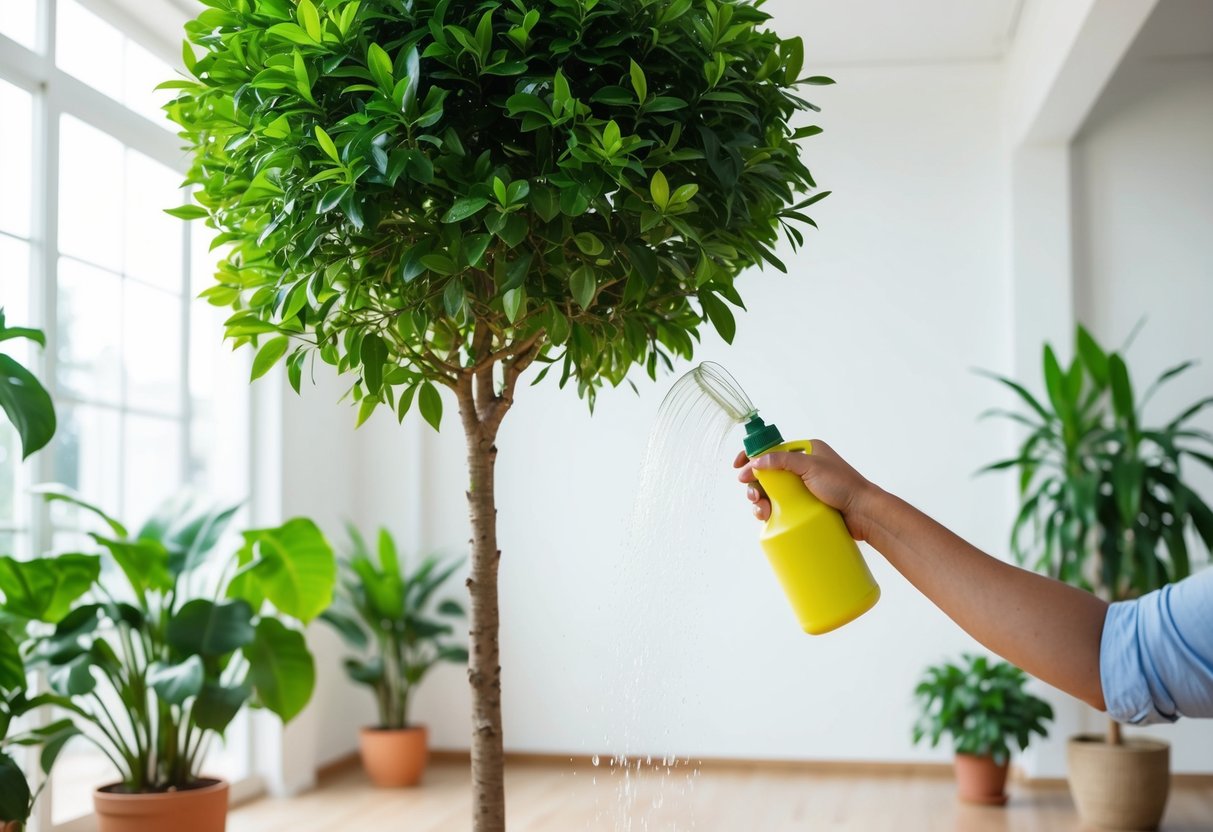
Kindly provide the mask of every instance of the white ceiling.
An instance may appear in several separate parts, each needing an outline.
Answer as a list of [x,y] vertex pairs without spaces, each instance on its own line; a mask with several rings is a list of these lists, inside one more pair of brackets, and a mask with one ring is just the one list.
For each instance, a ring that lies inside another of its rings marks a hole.
[[771,0],[763,8],[774,16],[774,26],[784,37],[795,34],[804,37],[807,68],[849,64],[980,61],[1001,59],[1009,48],[1023,0]]

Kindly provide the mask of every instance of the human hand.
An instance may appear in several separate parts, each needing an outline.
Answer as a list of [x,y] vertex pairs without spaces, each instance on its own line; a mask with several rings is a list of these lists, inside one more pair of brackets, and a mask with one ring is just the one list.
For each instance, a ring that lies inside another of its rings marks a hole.
[[852,536],[859,541],[868,537],[862,510],[866,496],[877,488],[855,470],[824,441],[812,440],[812,454],[797,452],[773,452],[764,454],[752,461],[742,451],[735,460],[733,466],[740,469],[738,480],[748,484],[747,498],[754,503],[753,511],[757,519],[764,521],[770,516],[770,502],[754,474],[755,470],[785,470],[796,474],[818,499],[841,513]]

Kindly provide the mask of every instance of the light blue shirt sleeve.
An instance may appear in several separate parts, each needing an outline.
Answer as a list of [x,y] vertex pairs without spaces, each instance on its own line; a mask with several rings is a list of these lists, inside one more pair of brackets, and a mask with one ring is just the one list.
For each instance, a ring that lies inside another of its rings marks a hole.
[[1117,721],[1135,724],[1173,722],[1180,717],[1213,717],[1213,568],[1207,568],[1193,576],[1133,600],[1109,605],[1101,641],[1100,660],[1101,681],[1108,714]]

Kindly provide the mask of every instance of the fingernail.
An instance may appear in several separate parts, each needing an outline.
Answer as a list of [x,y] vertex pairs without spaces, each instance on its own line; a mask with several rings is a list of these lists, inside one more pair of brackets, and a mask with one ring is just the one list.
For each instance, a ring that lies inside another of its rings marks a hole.
[[757,518],[760,514],[760,508],[757,504],[751,508],[753,513]]
[[747,497],[751,502],[756,502],[758,498],[758,492],[756,488],[752,486],[747,488]]

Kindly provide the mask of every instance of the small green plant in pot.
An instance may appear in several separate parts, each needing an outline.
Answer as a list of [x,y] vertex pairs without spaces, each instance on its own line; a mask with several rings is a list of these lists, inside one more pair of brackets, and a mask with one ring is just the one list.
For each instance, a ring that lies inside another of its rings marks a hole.
[[1028,693],[1025,688],[1028,677],[1022,670],[1008,663],[966,653],[959,664],[945,663],[928,667],[914,692],[923,712],[912,730],[915,744],[927,739],[934,748],[946,734],[950,737],[956,754],[955,765],[959,795],[963,801],[1000,806],[1006,802],[1005,784],[1013,745],[1025,751],[1034,735],[1047,736],[1046,723],[1053,718],[1053,710],[1047,702]]
[[[1073,361],[1064,369],[1049,344],[1042,349],[1045,396],[1037,398],[1018,382],[999,377],[1027,407],[1026,412],[990,411],[1012,419],[1027,429],[1022,445],[1014,457],[990,465],[987,469],[1018,471],[1021,508],[1012,528],[1011,549],[1020,563],[1094,593],[1109,602],[1132,599],[1190,575],[1193,559],[1188,544],[1198,539],[1206,550],[1213,549],[1213,511],[1184,478],[1185,461],[1213,467],[1213,435],[1190,424],[1195,416],[1213,404],[1213,396],[1204,396],[1155,427],[1146,422],[1146,406],[1158,389],[1191,368],[1195,362],[1187,360],[1163,372],[1139,399],[1122,354],[1104,349],[1083,327],[1077,326]],[[1156,828],[1162,817],[1169,789],[1169,747],[1161,741],[1143,738],[1123,739],[1117,722],[1109,720],[1106,737],[1082,735],[1071,738],[1068,749],[1070,782],[1080,814],[1091,825],[1138,829]],[[1127,781],[1136,784],[1134,790],[1114,786]]]
[[374,555],[357,529],[349,528],[353,550],[341,562],[341,578],[335,603],[321,616],[360,654],[346,659],[346,671],[352,680],[373,690],[378,708],[378,725],[364,728],[359,739],[364,769],[377,786],[414,786],[422,777],[428,757],[427,728],[410,723],[408,716],[412,693],[433,667],[445,662],[467,664],[468,650],[451,639],[455,621],[464,619],[464,607],[453,599],[438,599],[437,594],[463,562],[442,563],[437,557],[424,558],[411,573],[405,568],[393,538],[385,528],[380,530]]
[[66,717],[24,741],[41,744],[45,769],[68,740],[78,736],[96,745],[114,766],[119,780],[93,794],[101,832],[138,832],[171,828],[184,832],[220,832],[225,826],[228,785],[203,774],[206,752],[248,702],[290,721],[309,701],[315,682],[314,664],[301,627],[329,606],[337,574],[334,554],[313,522],[297,517],[276,528],[242,531],[242,544],[223,550],[236,506],[216,507],[188,495],[170,500],[133,534],[118,520],[63,488],[45,489],[48,499],[71,503],[101,520],[103,530],[89,535],[101,554],[67,554],[25,562],[0,557],[0,609],[19,647],[20,664],[12,670],[45,672],[50,692],[17,701],[20,714],[43,705],[56,706]]

